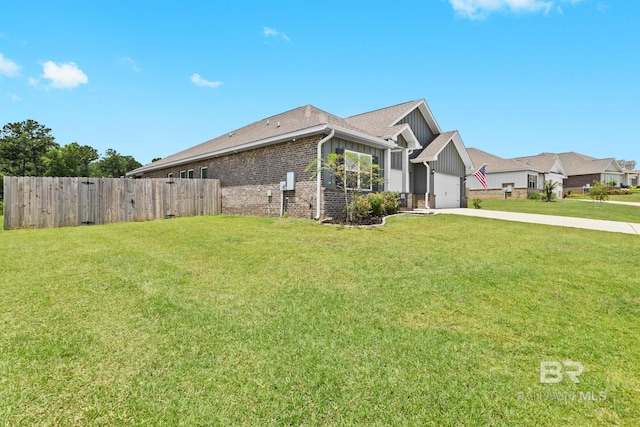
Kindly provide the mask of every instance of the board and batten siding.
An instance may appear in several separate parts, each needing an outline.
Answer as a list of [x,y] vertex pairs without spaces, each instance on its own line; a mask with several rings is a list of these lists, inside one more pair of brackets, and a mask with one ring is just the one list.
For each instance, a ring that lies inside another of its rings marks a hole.
[[47,228],[147,220],[185,216],[214,215],[221,212],[221,200],[220,181],[207,179],[176,179],[74,178],[36,177],[4,177],[4,229],[37,228]]
[[432,131],[429,127],[420,110],[416,108],[410,113],[398,122],[398,124],[408,124],[422,147],[424,147],[433,139],[434,135]]
[[[431,170],[450,175],[460,177],[461,181],[461,197],[464,197],[464,188],[463,181],[466,171],[465,165],[460,156],[453,142],[451,140],[438,155],[438,161],[429,162]],[[426,191],[426,167],[422,164],[414,164],[412,174],[413,185],[411,190],[413,194],[424,194]],[[434,194],[434,177],[432,173],[430,180],[430,190],[429,194]]]
[[[337,148],[370,155],[378,158],[380,169],[380,177],[384,177],[384,150],[340,138],[335,137],[323,144],[323,158],[326,163],[329,153],[335,153]],[[322,178],[324,187],[330,189],[334,189],[336,188],[332,178],[328,171],[324,171]],[[378,189],[383,192],[384,184],[379,184]]]

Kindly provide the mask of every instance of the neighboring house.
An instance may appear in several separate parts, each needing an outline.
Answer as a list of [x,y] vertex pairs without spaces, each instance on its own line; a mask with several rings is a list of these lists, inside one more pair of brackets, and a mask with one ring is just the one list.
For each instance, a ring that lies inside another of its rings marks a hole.
[[[343,198],[328,172],[313,178],[314,171],[305,170],[310,163],[317,159],[327,160],[329,153],[351,153],[370,163],[379,164],[384,184],[373,185],[370,180],[362,179],[359,192],[391,190],[400,192],[408,207],[429,207],[460,207],[466,204],[464,183],[465,171],[473,166],[457,130],[443,133],[424,100],[417,100],[346,118],[339,117],[309,105],[269,117],[177,153],[127,173],[131,177],[215,178],[222,181],[222,212],[232,214],[263,215],[277,215],[280,209],[293,216],[318,218],[341,215],[344,208]],[[288,181],[287,187],[281,190],[281,183]]]
[[529,194],[539,192],[544,182],[545,176],[544,168],[538,168],[531,164],[513,159],[505,159],[475,148],[468,148],[468,152],[474,165],[479,168],[485,165],[487,188],[485,189],[474,175],[475,169],[468,172],[466,184],[471,198],[504,198],[508,197],[519,198],[527,198]]
[[553,153],[542,153],[535,156],[518,157],[513,159],[527,167],[531,166],[541,172],[538,178],[538,188],[543,189],[544,183],[550,181],[556,184],[554,192],[557,198],[562,198],[564,193],[563,190],[563,183],[567,176],[566,172],[558,155]]
[[617,160],[618,164],[623,169],[624,177],[622,183],[623,185],[631,187],[636,187],[640,186],[640,170],[636,170],[636,160]]
[[611,182],[616,184],[613,186],[620,187],[625,179],[625,174],[617,161],[613,158],[599,159],[575,152],[569,152],[565,153],[559,153],[558,156],[566,172],[567,177],[564,181],[564,191],[582,192],[585,191],[597,181],[602,182]]

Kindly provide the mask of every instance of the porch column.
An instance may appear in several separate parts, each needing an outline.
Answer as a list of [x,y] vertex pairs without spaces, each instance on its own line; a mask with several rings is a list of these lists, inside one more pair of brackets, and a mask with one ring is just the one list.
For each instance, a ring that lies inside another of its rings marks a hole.
[[408,148],[402,148],[402,193],[408,193],[410,188],[409,179],[409,167]]
[[391,150],[392,149],[389,148],[385,149],[384,168],[384,191],[388,191],[390,187],[391,175]]

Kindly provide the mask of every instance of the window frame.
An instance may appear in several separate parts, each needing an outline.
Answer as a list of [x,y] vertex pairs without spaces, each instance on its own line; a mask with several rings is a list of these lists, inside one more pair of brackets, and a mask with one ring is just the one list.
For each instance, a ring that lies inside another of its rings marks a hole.
[[[373,171],[372,169],[373,165],[373,155],[370,154],[357,152],[345,149],[344,152],[345,178],[345,185],[347,190],[369,191],[373,191],[373,181],[372,177]],[[360,167],[363,163],[361,158],[368,158],[368,164],[372,166],[369,172],[368,188],[363,187],[363,172]],[[349,172],[357,174],[356,182],[358,186],[354,187],[349,186],[350,180],[346,177]],[[354,164],[355,168],[349,166],[350,159],[349,156],[352,156],[356,158]]]
[[187,172],[187,178],[189,179],[193,179],[194,177],[194,171],[193,169],[189,169]]
[[179,172],[180,176],[181,179],[185,179],[186,177],[186,170],[182,170]]
[[527,187],[531,189],[538,189],[537,180],[538,176],[534,174],[528,174],[528,180]]
[[207,179],[208,177],[208,167],[201,167],[200,170],[200,179]]

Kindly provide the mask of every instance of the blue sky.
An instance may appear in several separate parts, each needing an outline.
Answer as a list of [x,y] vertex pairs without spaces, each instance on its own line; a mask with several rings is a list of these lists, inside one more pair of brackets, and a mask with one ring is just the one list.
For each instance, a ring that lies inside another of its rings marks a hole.
[[424,97],[444,131],[458,129],[467,147],[475,147],[503,157],[525,156],[544,152],[576,151],[593,156],[640,160],[640,2],[629,0],[444,0],[383,1],[219,1],[75,0],[43,1],[22,0],[0,2],[0,124],[33,119],[49,127],[61,146],[74,141],[95,147],[102,153],[110,147],[145,164],[155,157],[163,157],[268,116],[309,104],[343,117]]

